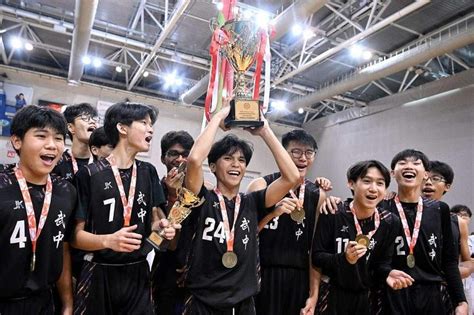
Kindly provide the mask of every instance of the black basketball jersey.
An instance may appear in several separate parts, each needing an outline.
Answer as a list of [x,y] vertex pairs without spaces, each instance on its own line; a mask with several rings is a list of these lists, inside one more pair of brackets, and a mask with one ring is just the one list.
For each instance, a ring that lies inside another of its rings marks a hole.
[[[449,208],[444,202],[423,198],[423,211],[418,239],[414,249],[415,268],[408,268],[406,258],[409,253],[409,247],[402,227],[401,226],[395,240],[392,264],[393,269],[401,270],[409,274],[413,277],[416,283],[440,283],[446,281],[448,285],[448,289],[455,306],[459,302],[465,300],[462,284],[458,268],[458,257],[452,232]],[[417,203],[407,203],[401,202],[411,234],[413,234],[413,231],[417,208]],[[382,201],[390,211],[399,217],[398,211],[394,199]]]
[[[348,202],[339,203],[336,214],[320,215],[318,221],[314,238],[312,253],[312,261],[313,265],[322,269],[322,273],[330,277],[331,286],[336,286],[343,289],[353,291],[367,290],[377,284],[384,283],[391,269],[390,264],[393,251],[393,242],[400,228],[400,220],[387,210],[379,208],[380,224],[377,230],[370,240],[367,253],[358,260],[356,264],[352,265],[348,262],[345,256],[345,251],[349,241],[354,241],[357,233],[353,216]],[[369,218],[358,221],[365,236],[375,228],[374,215]]]
[[[78,193],[78,203],[76,215],[77,220],[85,220],[85,231],[97,234],[111,234],[121,229],[124,225],[123,206],[118,187],[108,160],[102,159],[82,167],[75,176],[75,182]],[[152,164],[142,161],[136,160],[137,170],[136,188],[131,216],[130,225],[139,225],[133,232],[143,236],[141,249],[130,253],[121,253],[108,249],[100,250],[86,255],[86,260],[103,263],[119,264],[143,260],[147,253],[143,248],[145,244],[145,239],[151,233],[152,209],[162,205],[166,202],[156,169]],[[131,180],[131,168],[123,170],[119,170],[127,199]]]
[[[305,191],[303,207],[305,212],[305,218],[302,223],[298,223],[292,220],[290,215],[284,214],[278,217],[273,218],[259,233],[260,243],[260,257],[262,267],[271,266],[280,266],[285,267],[298,268],[307,270],[309,265],[309,253],[313,236],[316,213],[316,209],[319,199],[319,188],[309,180],[305,180]],[[267,186],[280,177],[280,173],[275,173],[263,177],[267,184]],[[259,220],[263,219],[265,212],[259,212]],[[298,198],[300,188],[294,192]],[[288,193],[286,197],[292,196]]]
[[461,245],[460,236],[460,232],[458,220],[458,216],[455,214],[451,214],[450,219],[451,217],[451,226],[453,234],[453,239],[455,243],[455,247],[459,256],[460,253],[460,243]]
[[13,169],[16,165],[16,163],[12,163],[8,164],[0,164],[0,172],[5,171],[7,171]]
[[[0,251],[1,255],[0,264],[0,299],[26,296],[36,291],[46,289],[58,280],[62,271],[63,263],[63,242],[70,239],[73,227],[73,217],[72,213],[76,202],[76,190],[68,181],[56,176],[51,176],[53,186],[51,203],[46,221],[37,242],[35,271],[31,272],[30,265],[32,254],[31,241],[25,205],[19,185],[13,170],[0,173]],[[37,226],[38,226],[45,193],[45,185],[34,185],[28,183],[29,190],[35,213]]]
[[[74,174],[75,176],[72,161],[71,153],[68,152],[68,150],[65,150],[62,155],[56,166],[54,168],[51,174],[55,174],[62,177],[71,182],[73,182]],[[78,164],[78,169],[81,169],[81,167],[87,165],[89,162],[89,158],[76,158],[77,166]]]
[[[259,289],[259,265],[257,223],[257,209],[263,209],[265,202],[265,190],[258,191],[241,195],[241,202],[240,211],[235,226],[234,247],[233,249],[238,258],[237,266],[228,270],[222,263],[222,256],[227,250],[225,231],[218,197],[213,191],[209,191],[203,186],[199,194],[201,197],[205,197],[206,201],[200,207],[193,209],[186,224],[191,227],[189,231],[193,234],[192,245],[188,256],[186,278],[186,285],[192,295],[204,303],[219,309],[228,308],[256,294]],[[228,200],[224,197],[229,220],[229,225],[232,226],[233,220],[235,200]]]

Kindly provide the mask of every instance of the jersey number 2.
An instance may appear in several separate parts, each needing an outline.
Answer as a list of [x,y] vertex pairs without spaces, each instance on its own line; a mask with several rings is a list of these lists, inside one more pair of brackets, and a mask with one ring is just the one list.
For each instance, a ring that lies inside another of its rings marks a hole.
[[25,233],[25,224],[24,220],[17,221],[17,222],[10,238],[10,244],[16,244],[18,243],[19,248],[24,248],[27,240]]
[[208,217],[205,220],[205,227],[203,231],[203,235],[202,238],[203,240],[212,241],[213,237],[218,238],[220,243],[224,243],[225,239],[226,239],[225,235],[224,226],[222,221],[220,221],[216,229],[214,231],[215,224],[216,222],[214,218]]

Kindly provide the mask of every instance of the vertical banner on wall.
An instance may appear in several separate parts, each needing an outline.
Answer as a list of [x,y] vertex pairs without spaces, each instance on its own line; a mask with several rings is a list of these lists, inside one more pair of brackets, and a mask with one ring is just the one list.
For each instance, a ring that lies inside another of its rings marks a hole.
[[4,83],[3,88],[3,93],[1,96],[2,101],[0,103],[0,135],[10,137],[10,129],[11,121],[16,112],[24,106],[32,104],[33,96],[33,88],[9,83]]
[[115,103],[111,102],[103,101],[98,100],[100,101],[97,101],[97,107],[98,115],[100,119],[100,125],[103,126],[105,115],[106,112],[109,107]]

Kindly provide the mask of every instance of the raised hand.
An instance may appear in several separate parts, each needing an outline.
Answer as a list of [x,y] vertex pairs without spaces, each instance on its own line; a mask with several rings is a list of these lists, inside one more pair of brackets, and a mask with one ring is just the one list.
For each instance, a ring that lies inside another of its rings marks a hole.
[[328,214],[330,213],[334,214],[336,212],[337,208],[337,204],[339,204],[342,200],[341,198],[332,196],[328,196],[323,202],[320,208],[320,213]]

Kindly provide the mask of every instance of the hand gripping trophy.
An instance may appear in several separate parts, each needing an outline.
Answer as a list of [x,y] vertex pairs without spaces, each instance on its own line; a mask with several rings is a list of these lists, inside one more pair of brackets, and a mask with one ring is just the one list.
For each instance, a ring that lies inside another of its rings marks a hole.
[[[168,220],[171,225],[176,224],[181,224],[187,217],[191,213],[191,209],[199,206],[203,203],[205,199],[197,196],[192,192],[184,187],[183,186],[183,182],[184,176],[183,176],[177,188],[177,199],[171,209],[168,215]],[[154,230],[146,240],[149,243],[156,249],[159,251],[165,251],[168,247],[170,245],[170,241],[166,240],[162,235],[162,231]],[[184,173],[186,165],[183,161],[178,168],[178,172]]]

